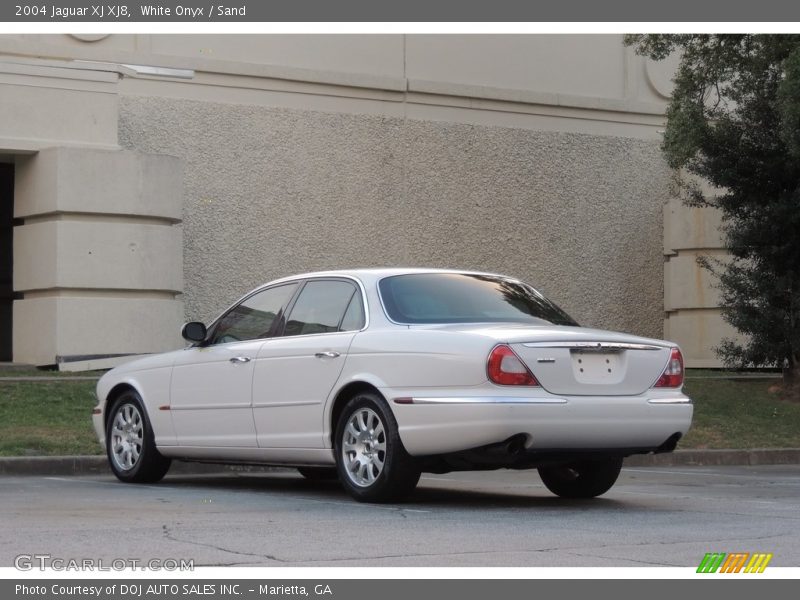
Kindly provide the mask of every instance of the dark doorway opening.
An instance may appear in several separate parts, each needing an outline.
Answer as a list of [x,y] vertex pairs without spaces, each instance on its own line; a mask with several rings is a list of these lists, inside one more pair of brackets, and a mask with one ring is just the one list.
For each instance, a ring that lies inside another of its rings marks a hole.
[[0,362],[7,362],[12,360],[12,318],[13,296],[13,222],[14,200],[14,164],[0,162]]

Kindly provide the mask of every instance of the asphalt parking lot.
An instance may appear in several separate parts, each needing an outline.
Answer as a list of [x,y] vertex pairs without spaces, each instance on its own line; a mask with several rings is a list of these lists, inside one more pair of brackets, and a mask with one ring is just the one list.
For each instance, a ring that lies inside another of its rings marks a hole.
[[423,476],[416,494],[405,504],[367,505],[354,502],[334,483],[309,482],[292,472],[170,476],[156,485],[125,485],[110,476],[1,476],[0,486],[0,566],[12,566],[16,555],[42,553],[61,558],[128,559],[191,559],[199,566],[696,566],[706,552],[773,552],[772,566],[800,566],[800,469],[797,465],[739,467],[675,467],[625,468],[617,485],[603,497],[590,501],[564,501],[549,494],[535,472],[504,471]]

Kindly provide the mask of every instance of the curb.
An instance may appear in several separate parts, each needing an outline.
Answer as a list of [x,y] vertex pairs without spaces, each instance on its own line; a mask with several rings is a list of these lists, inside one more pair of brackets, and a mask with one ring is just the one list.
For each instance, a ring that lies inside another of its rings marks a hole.
[[[630,467],[710,466],[744,466],[800,464],[800,448],[785,449],[711,450],[679,450],[672,453],[653,455],[635,455],[625,459],[625,466]],[[61,476],[111,474],[105,455],[93,456],[12,457],[0,458],[0,475],[57,475]],[[284,467],[226,465],[174,461],[170,473],[186,475],[198,475],[233,472],[293,472],[294,468]]]
[[731,449],[709,450],[678,450],[672,453],[649,455],[635,455],[625,459],[625,465],[633,467],[652,466],[729,466],[740,465],[747,466],[796,464],[800,463],[800,448],[789,448],[787,449]]

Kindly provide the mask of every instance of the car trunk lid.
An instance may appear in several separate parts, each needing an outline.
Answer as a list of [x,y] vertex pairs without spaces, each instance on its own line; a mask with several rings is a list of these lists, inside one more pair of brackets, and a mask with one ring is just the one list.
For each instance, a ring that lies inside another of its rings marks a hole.
[[578,341],[541,341],[514,343],[510,346],[531,371],[543,388],[552,394],[575,395],[636,395],[644,393],[658,380],[670,357],[670,348],[662,345],[614,340],[593,340]]
[[458,324],[416,325],[412,328],[484,336],[496,344],[508,344],[525,364],[546,391],[560,395],[606,396],[614,395],[638,395],[644,393],[658,380],[668,363],[673,344],[660,340],[611,331],[581,327],[546,325],[541,326],[516,323],[462,323]]

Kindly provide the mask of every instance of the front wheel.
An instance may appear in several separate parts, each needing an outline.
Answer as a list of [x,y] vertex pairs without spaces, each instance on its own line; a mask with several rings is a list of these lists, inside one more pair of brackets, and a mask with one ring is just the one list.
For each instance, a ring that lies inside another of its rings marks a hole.
[[153,432],[139,395],[132,390],[122,393],[111,405],[106,430],[106,450],[112,472],[121,481],[131,483],[151,483],[161,480],[170,468],[171,460],[161,455],[156,448]]
[[602,495],[614,485],[621,471],[623,459],[618,457],[604,459],[588,460],[550,467],[539,467],[538,471],[543,482],[548,489],[558,496],[566,498],[590,498]]
[[400,439],[395,418],[384,399],[376,393],[366,392],[357,395],[348,401],[338,420],[335,432],[335,450],[339,478],[345,488],[356,500],[366,502],[387,502],[401,499],[414,489],[420,477],[420,471],[414,460],[406,451]]

